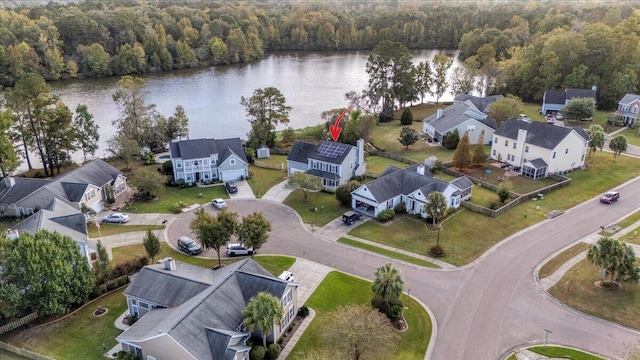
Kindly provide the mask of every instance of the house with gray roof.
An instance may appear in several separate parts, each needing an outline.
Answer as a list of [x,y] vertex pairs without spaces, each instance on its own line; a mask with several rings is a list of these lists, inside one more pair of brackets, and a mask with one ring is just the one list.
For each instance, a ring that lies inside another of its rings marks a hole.
[[460,95],[455,99],[460,99],[452,105],[444,109],[439,108],[436,113],[428,117],[423,120],[423,133],[429,136],[437,143],[442,143],[443,137],[447,134],[456,130],[461,138],[465,132],[468,134],[470,143],[474,144],[478,142],[481,132],[484,131],[484,138],[483,143],[488,144],[497,126],[495,120],[484,113],[491,103],[502,97],[501,95],[485,98],[481,98],[469,95],[463,97]]
[[287,167],[288,175],[298,172],[306,172],[319,178],[324,188],[328,190],[334,190],[339,186],[349,181],[351,178],[364,175],[366,171],[366,164],[364,160],[364,139],[359,139],[356,146],[332,141],[322,141],[317,144],[312,144],[299,141],[295,142],[287,158]]
[[90,248],[88,241],[87,223],[84,214],[66,201],[56,196],[49,204],[21,222],[11,227],[8,231],[9,238],[12,239],[19,237],[22,233],[26,232],[34,234],[43,229],[53,232],[57,232],[64,236],[68,236],[76,242],[82,255],[87,258],[87,260],[91,265],[91,253],[95,253],[95,249]]
[[595,106],[596,102],[596,93],[597,89],[595,85],[590,89],[582,89],[568,88],[563,91],[557,90],[546,90],[543,97],[543,102],[541,110],[541,115],[555,115],[571,101],[576,98],[592,98]]
[[357,211],[375,217],[383,210],[393,209],[401,203],[409,214],[418,214],[425,219],[429,215],[423,210],[429,194],[435,191],[441,192],[446,198],[448,208],[458,208],[462,202],[471,198],[473,183],[466,177],[460,177],[448,182],[434,178],[430,171],[422,163],[402,169],[389,166],[378,179],[363,185],[352,192],[352,208]]
[[245,259],[219,269],[213,270],[176,261],[168,257],[155,264],[147,266],[134,276],[124,293],[129,313],[140,319],[115,339],[122,345],[123,350],[143,359],[193,359],[248,360],[250,348],[246,342],[253,335],[262,336],[258,333],[251,334],[244,325],[242,313],[251,298],[261,292],[267,292],[280,299],[285,313],[280,325],[273,323],[273,333],[268,336],[268,341],[275,342],[296,316],[298,308],[297,284],[276,278],[250,258]]
[[589,138],[586,132],[581,127],[565,127],[539,122],[530,123],[510,118],[495,131],[492,146],[490,157],[495,160],[502,161],[514,166],[521,174],[535,179],[545,177],[550,173],[559,174],[584,167],[589,142]]
[[484,97],[480,97],[468,94],[458,94],[454,99],[454,103],[462,103],[471,102],[476,109],[482,112],[486,113],[490,105],[495,102],[503,98],[503,95],[497,94],[499,95],[492,95]]
[[188,184],[204,181],[218,181],[225,182],[237,180],[245,180],[248,176],[248,161],[240,138],[232,138],[228,139],[198,139],[177,141],[170,144],[170,154],[173,167],[174,180],[183,180]]
[[625,94],[625,96],[619,101],[617,110],[614,112],[614,116],[618,119],[622,121],[625,125],[630,126],[637,121],[640,107],[640,95],[634,94]]
[[108,197],[116,198],[127,189],[126,178],[120,171],[102,160],[96,159],[80,167],[62,175],[52,180],[30,179],[14,177],[6,177],[0,183],[0,214],[7,216],[21,216],[30,215],[50,204],[53,199],[57,197],[65,200],[77,209],[81,209],[82,203],[97,212],[103,211],[104,205],[104,200]]

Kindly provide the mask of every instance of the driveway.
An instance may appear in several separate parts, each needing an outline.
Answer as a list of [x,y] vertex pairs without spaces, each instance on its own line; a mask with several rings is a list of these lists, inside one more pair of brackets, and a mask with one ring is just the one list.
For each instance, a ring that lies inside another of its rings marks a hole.
[[[453,270],[430,269],[398,262],[388,258],[349,247],[318,235],[319,230],[311,234],[303,225],[298,215],[289,207],[270,201],[248,200],[229,200],[229,209],[242,216],[259,210],[271,221],[273,229],[269,240],[259,252],[263,254],[286,254],[308,259],[371,280],[376,268],[390,262],[400,269],[406,284],[405,289],[428,306],[434,314],[437,327],[437,336],[431,359],[497,359],[517,346],[543,343],[545,334],[544,329],[551,329],[550,342],[584,349],[611,358],[624,351],[624,344],[633,344],[640,335],[637,331],[579,313],[552,299],[535,280],[534,269],[539,263],[558,250],[597,230],[600,225],[610,224],[627,214],[637,210],[640,197],[640,178],[616,188],[625,196],[613,206],[601,205],[597,198],[570,209],[560,216],[535,225],[512,236],[493,247],[472,264]],[[183,214],[173,222],[168,231],[172,239],[189,231],[188,224],[193,214]],[[599,275],[594,271],[594,280]]]

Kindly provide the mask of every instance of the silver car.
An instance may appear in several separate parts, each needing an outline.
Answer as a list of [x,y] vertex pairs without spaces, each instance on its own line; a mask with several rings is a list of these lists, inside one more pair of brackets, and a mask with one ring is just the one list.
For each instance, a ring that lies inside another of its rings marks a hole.
[[128,222],[130,218],[129,215],[121,213],[113,213],[104,217],[103,220],[104,223],[120,223],[120,224]]
[[252,255],[254,252],[253,248],[247,248],[243,245],[238,243],[232,243],[227,245],[226,254],[231,257],[241,255],[239,256],[246,255]]

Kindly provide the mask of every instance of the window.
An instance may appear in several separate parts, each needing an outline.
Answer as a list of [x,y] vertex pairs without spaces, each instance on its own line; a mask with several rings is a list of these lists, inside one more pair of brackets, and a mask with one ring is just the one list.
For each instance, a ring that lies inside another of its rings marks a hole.
[[291,302],[292,298],[292,292],[290,289],[284,297],[283,300],[283,306],[285,306]]
[[638,113],[638,106],[636,105],[634,105],[632,109],[632,113]]
[[496,143],[498,143],[498,139],[496,136],[494,139],[494,143],[498,144]]
[[176,162],[175,160],[176,168],[182,168],[182,161],[180,160],[176,160]]
[[505,140],[505,146],[508,146],[508,140]]
[[293,319],[295,315],[295,311],[294,313],[295,307],[293,306],[291,306],[289,310],[288,317],[289,320]]
[[140,301],[139,304],[140,307],[145,309],[149,309],[149,304],[145,302]]
[[28,215],[32,215],[34,212],[32,208],[27,208],[27,213]]
[[475,130],[475,125],[470,125],[468,126],[467,127],[467,131],[470,132],[474,132]]
[[552,157],[554,160],[556,157],[556,152],[553,152]]
[[516,149],[517,144],[515,141],[513,144],[513,149]]
[[91,189],[90,191],[86,193],[85,197],[87,201],[88,201],[94,198],[95,196],[95,189]]
[[236,164],[236,160],[234,159],[230,159],[230,165],[235,165]]
[[528,153],[529,151],[529,146],[525,146],[525,152]]
[[492,152],[494,156],[496,155],[496,151],[494,148],[493,152]]

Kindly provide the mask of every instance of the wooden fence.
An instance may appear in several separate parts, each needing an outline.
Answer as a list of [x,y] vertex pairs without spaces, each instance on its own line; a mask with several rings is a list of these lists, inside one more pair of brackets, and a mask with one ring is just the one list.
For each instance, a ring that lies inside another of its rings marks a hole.
[[379,156],[391,159],[408,164],[412,165],[418,163],[418,162],[411,159],[405,158],[401,156],[384,151],[374,149],[369,151],[369,154],[372,155]]
[[30,351],[25,349],[19,348],[10,344],[5,343],[0,341],[0,349],[4,350],[8,352],[16,354],[29,359],[36,360],[53,360],[52,358],[41,355]]
[[13,322],[4,325],[0,327],[0,334],[3,334],[9,331],[13,330],[26,324],[38,318],[38,317],[37,313],[31,313]]
[[261,168],[266,168],[271,169],[282,170],[286,167],[285,166],[283,163],[277,164],[266,163],[266,162],[256,160],[253,165],[254,165]]

